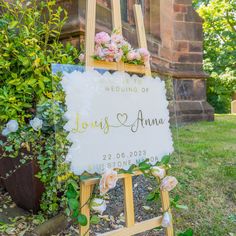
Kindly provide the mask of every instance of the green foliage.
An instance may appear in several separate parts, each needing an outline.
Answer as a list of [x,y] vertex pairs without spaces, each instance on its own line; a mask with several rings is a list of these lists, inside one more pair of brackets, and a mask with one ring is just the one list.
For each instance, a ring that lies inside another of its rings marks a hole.
[[211,77],[208,81],[208,86],[207,90],[208,100],[214,107],[217,113],[226,113],[230,111],[230,103],[233,94],[236,90],[236,68],[235,64],[236,52],[236,18],[235,14],[236,4],[236,0],[212,0],[206,1],[196,0],[194,3],[196,7],[199,7],[198,11],[203,20],[204,34],[205,38],[204,45],[205,58],[204,63],[204,69],[209,73]]
[[0,18],[0,122],[2,123],[14,118],[21,123],[25,123],[26,119],[31,117],[35,110],[37,103],[45,99],[52,98],[52,85],[53,77],[51,73],[51,63],[68,63],[72,64],[78,56],[77,50],[69,45],[65,47],[59,42],[60,32],[67,18],[67,14],[61,7],[55,8],[56,1],[53,0],[40,2],[35,0],[31,1],[22,0],[11,3],[3,0],[0,0],[1,15]]
[[98,216],[94,215],[93,215],[90,220],[90,224],[98,224],[100,222],[100,218]]
[[173,214],[175,216],[175,227],[183,231],[187,228],[192,228],[195,236],[205,236],[232,235],[235,231],[235,223],[230,218],[235,212],[235,205],[236,197],[235,192],[236,184],[235,180],[236,152],[236,139],[235,132],[236,116],[232,115],[215,115],[215,122],[201,122],[182,127],[177,130],[174,130],[174,134],[178,135],[178,141],[176,140],[175,145],[178,150],[172,158],[171,161],[173,175],[178,177],[179,185],[175,192],[181,196],[181,202],[187,205],[189,209],[180,212],[173,209]]
[[[0,0],[0,7],[1,11],[0,20],[0,124],[6,123],[8,120],[15,119],[20,123],[19,129],[15,132],[7,136],[7,140],[0,145],[3,151],[3,157],[21,158],[21,165],[16,168],[19,168],[30,160],[34,159],[39,164],[40,170],[37,176],[45,186],[45,191],[41,203],[41,210],[48,216],[56,214],[60,209],[72,204],[73,193],[68,190],[72,183],[67,179],[76,180],[78,178],[69,171],[69,165],[64,162],[65,156],[70,145],[66,138],[68,134],[63,129],[65,122],[63,118],[65,110],[63,93],[58,85],[60,81],[60,76],[52,75],[51,68],[51,63],[73,64],[78,57],[78,51],[69,44],[65,46],[59,41],[61,30],[67,19],[67,13],[60,7],[56,7],[56,0],[40,1],[34,0],[30,1],[22,0],[8,2],[3,0]],[[36,131],[29,125],[29,120],[35,117],[40,118],[43,122],[42,130]],[[78,183],[74,180],[73,187]],[[13,173],[8,173],[6,178]],[[78,198],[78,194],[76,194],[75,199]]]
[[211,73],[211,77],[208,79],[207,88],[208,100],[210,104],[214,107],[216,112],[219,113],[229,113],[230,111],[230,105],[232,100],[232,96],[233,94],[236,90],[236,71],[230,71],[227,67],[226,71],[221,74],[218,74],[214,72]]

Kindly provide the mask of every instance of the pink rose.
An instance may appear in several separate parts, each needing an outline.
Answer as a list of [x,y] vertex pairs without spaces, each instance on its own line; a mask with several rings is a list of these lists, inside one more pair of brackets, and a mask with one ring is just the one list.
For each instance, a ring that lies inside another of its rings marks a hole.
[[129,61],[133,61],[135,59],[136,55],[135,51],[131,50],[133,51],[131,51],[127,54],[127,58]]
[[144,62],[148,62],[150,58],[150,54],[148,50],[145,48],[142,48],[138,49],[138,50],[141,57]]
[[104,50],[101,46],[97,46],[96,44],[95,51],[95,56],[97,56],[101,58],[102,59],[103,59],[105,55]]
[[104,32],[99,32],[101,33],[97,33],[95,37],[95,43],[99,45],[105,44],[110,43],[108,42],[112,39],[111,38],[108,33]]
[[140,51],[135,51],[135,58],[133,59],[137,60],[141,60],[141,56],[139,52]]
[[109,43],[108,49],[113,52],[116,53],[118,51],[118,47],[117,46],[113,41],[110,45]]
[[104,48],[105,60],[111,62],[115,60],[120,56],[119,53],[119,49],[118,49],[116,44],[114,43],[110,43],[112,44],[107,45],[107,48]]
[[118,179],[118,175],[117,172],[111,169],[108,170],[103,174],[101,179],[100,182],[99,186],[101,195],[103,195],[108,192],[108,191],[116,186],[116,183]]
[[79,61],[83,63],[84,61],[85,63],[85,54],[83,53],[82,52],[79,56]]
[[127,59],[130,61],[137,60],[141,60],[141,56],[138,51],[134,50],[130,51],[127,55]]
[[111,41],[117,44],[121,44],[124,40],[123,36],[121,34],[117,34],[113,33],[111,36]]
[[163,227],[167,228],[171,226],[172,220],[172,218],[169,212],[165,212],[162,218],[162,222],[161,223],[162,227]]
[[103,51],[104,53],[104,57],[105,61],[109,62],[113,62],[115,53],[114,51],[109,49],[110,48],[104,48]]
[[164,191],[170,191],[175,188],[178,183],[177,179],[175,177],[171,176],[166,176],[162,181],[160,187],[161,190]]
[[123,55],[123,51],[121,50],[119,50],[115,55],[115,61],[117,62],[121,61]]

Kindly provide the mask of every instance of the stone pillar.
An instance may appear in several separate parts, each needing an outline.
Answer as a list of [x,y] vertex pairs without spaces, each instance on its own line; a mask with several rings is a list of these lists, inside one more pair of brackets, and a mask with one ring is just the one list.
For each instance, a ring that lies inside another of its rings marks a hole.
[[159,70],[161,74],[165,74],[171,76],[173,79],[174,92],[176,103],[176,109],[179,121],[182,122],[189,122],[203,120],[214,120],[214,109],[206,102],[206,84],[207,74],[204,73],[203,68],[203,43],[202,20],[192,7],[192,0],[160,0],[160,34],[161,42],[159,52],[159,54],[156,59],[156,69],[162,60],[161,68],[159,65]]

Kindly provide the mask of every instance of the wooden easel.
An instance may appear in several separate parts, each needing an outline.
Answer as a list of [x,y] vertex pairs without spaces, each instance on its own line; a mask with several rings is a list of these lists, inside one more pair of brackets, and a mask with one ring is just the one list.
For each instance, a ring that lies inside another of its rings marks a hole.
[[[96,0],[86,0],[86,52],[85,63],[87,68],[101,68],[109,70],[115,70],[148,75],[151,75],[150,63],[146,63],[145,65],[135,65],[123,63],[97,61],[93,59],[94,51],[95,30],[96,16]],[[135,223],[133,195],[132,176],[143,174],[141,172],[137,172],[134,174],[120,174],[119,179],[123,179],[124,189],[125,223],[126,227],[106,233],[102,234],[104,236],[128,236],[137,234],[161,226],[162,216],[158,217],[138,223]],[[80,226],[80,236],[89,236],[90,218],[90,211],[88,201],[92,193],[93,188],[95,184],[99,183],[99,178],[94,178],[92,179],[82,180],[80,183],[80,205],[83,206],[80,212],[87,217],[89,223],[85,226]],[[147,44],[144,24],[142,10],[140,5],[134,4],[134,10],[139,47],[142,48],[147,48]],[[122,34],[122,26],[120,4],[120,0],[111,0],[112,6],[112,14],[113,28],[119,30]],[[161,191],[162,208],[164,212],[168,211],[170,214],[170,207],[169,194],[165,191]],[[174,236],[172,223],[171,226],[166,229],[166,236]]]

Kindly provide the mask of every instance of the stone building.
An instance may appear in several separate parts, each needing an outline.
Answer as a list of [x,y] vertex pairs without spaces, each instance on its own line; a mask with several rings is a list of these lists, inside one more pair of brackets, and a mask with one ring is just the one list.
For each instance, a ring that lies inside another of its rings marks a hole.
[[[137,37],[135,27],[133,9],[133,4],[139,2],[142,6],[148,43],[148,48],[152,55],[152,71],[158,73],[160,77],[173,79],[174,94],[176,103],[175,110],[177,114],[179,122],[189,122],[203,120],[214,120],[214,109],[206,102],[206,83],[207,75],[203,70],[203,43],[202,20],[192,7],[192,0],[186,0],[121,0],[123,27],[123,33],[126,39],[131,43],[133,47],[137,47]],[[79,47],[84,40],[85,22],[85,10],[86,0],[66,0],[68,1],[59,0],[58,4],[64,7],[69,12],[69,20],[64,28],[62,36],[62,40],[71,42],[74,46]],[[97,15],[96,30],[109,32],[112,30],[111,9],[110,0],[97,0]]]

